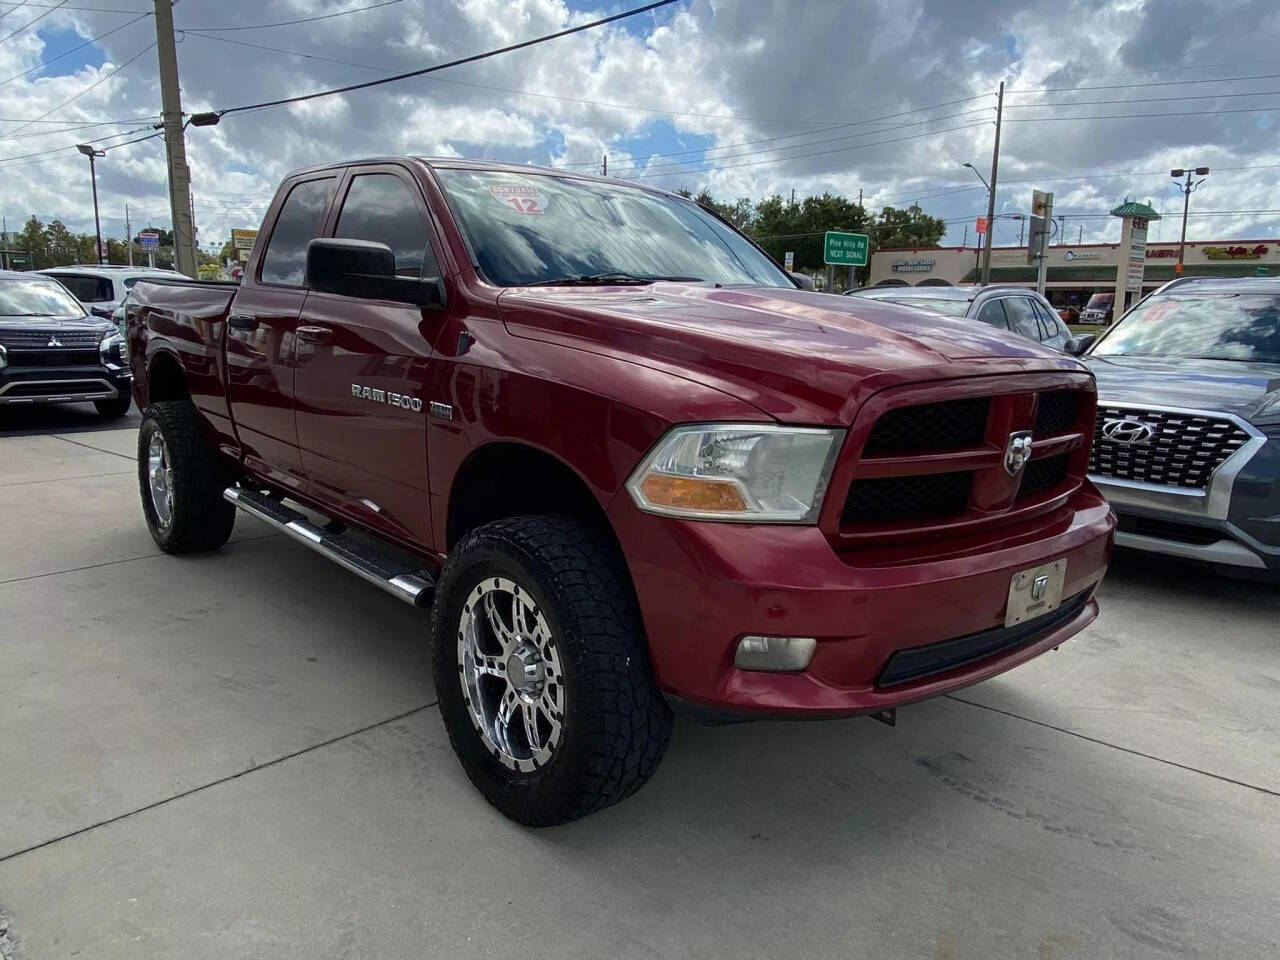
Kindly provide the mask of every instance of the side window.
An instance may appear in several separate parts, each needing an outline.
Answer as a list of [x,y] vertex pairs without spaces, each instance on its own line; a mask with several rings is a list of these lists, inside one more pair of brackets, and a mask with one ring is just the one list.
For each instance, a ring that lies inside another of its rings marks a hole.
[[438,275],[434,259],[430,253],[426,226],[408,185],[396,175],[383,173],[356,175],[352,180],[340,213],[335,233],[336,238],[353,239],[384,243],[391,247],[395,257],[396,273],[399,277],[414,278]]
[[1010,322],[1010,326],[1013,331],[1023,336],[1036,341],[1041,341],[1040,333],[1032,301],[1026,297],[1015,296],[1004,298],[1004,306]]
[[291,190],[282,206],[265,252],[261,272],[261,281],[266,284],[300,286],[304,283],[306,250],[309,242],[320,234],[326,209],[337,180],[333,177],[297,183]]
[[1008,324],[1002,302],[999,298],[987,302],[979,310],[976,319],[999,329],[1008,330]]
[[1046,341],[1058,336],[1058,319],[1052,310],[1043,303],[1037,299],[1032,301],[1038,316],[1042,332],[1040,339]]
[[83,303],[102,303],[114,301],[112,284],[111,279],[95,277],[87,275],[57,274],[56,279],[62,283],[75,297]]

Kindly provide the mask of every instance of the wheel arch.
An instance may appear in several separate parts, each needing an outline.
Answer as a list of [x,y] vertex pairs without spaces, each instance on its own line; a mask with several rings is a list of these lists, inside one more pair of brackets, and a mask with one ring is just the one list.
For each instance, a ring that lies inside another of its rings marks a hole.
[[177,355],[168,350],[159,350],[149,359],[147,369],[145,402],[139,406],[168,401],[187,400],[191,398],[185,370]]

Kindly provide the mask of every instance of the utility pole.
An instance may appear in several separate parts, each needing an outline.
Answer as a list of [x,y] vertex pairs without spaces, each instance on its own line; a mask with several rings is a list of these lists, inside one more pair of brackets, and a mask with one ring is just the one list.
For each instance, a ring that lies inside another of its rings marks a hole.
[[159,70],[162,98],[162,116],[166,147],[175,266],[178,271],[194,279],[198,276],[195,242],[190,213],[190,173],[185,154],[185,141],[171,0],[154,0]]
[[[1184,205],[1177,263],[1175,269],[1175,275],[1180,278],[1183,274],[1184,266],[1185,238],[1189,204],[1189,197],[1191,192],[1204,182],[1203,177],[1209,173],[1209,168],[1205,166],[1191,169],[1178,168],[1171,170],[1171,177],[1176,180],[1180,178],[1185,174],[1185,183],[1179,184],[1179,188],[1184,194]],[[1193,183],[1193,175],[1202,178]]]
[[602,176],[607,177],[608,175],[607,154],[604,153],[602,163]]
[[967,240],[968,226],[966,222],[964,229],[964,236],[962,242],[962,249],[967,248]]
[[988,225],[988,233],[983,255],[982,282],[984,286],[989,285],[990,279],[991,251],[991,234],[994,221],[998,172],[999,150],[1002,120],[1004,81],[999,84],[997,99],[997,113],[989,188],[988,211],[987,221]]
[[1079,230],[1078,241],[1078,245],[1082,245],[1083,224],[1081,224]]
[[130,221],[130,217],[128,203],[125,204],[126,222],[126,240],[127,260],[128,266],[133,266],[133,242]]

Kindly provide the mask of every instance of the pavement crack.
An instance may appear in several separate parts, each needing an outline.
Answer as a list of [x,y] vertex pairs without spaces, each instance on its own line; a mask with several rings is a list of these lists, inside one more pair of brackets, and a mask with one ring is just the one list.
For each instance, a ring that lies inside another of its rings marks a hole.
[[1270,796],[1280,798],[1280,792],[1272,789],[1243,781],[1207,770],[1157,756],[1097,738],[1043,721],[953,695],[944,695],[947,699],[1032,724],[1092,743],[1190,772],[1215,779],[1222,782],[1242,787]]
[[136,456],[121,454],[115,451],[95,446],[72,439],[64,435],[60,435],[54,434],[55,438],[97,452],[104,453],[122,458],[132,463],[136,463]]
[[138,815],[262,770],[279,765],[287,761],[418,714],[436,705],[439,700],[433,700],[397,714],[260,763],[254,764],[244,769],[120,814],[0,856],[0,865],[15,858]]
[[113,472],[46,479],[35,479],[0,483],[0,487],[7,487],[25,485],[43,485],[78,480],[131,475],[134,471],[118,471]]

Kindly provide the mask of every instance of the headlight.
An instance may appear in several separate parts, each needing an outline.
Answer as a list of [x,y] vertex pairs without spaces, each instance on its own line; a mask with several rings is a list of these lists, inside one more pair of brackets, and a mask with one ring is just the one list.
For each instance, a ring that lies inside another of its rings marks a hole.
[[647,512],[685,518],[754,522],[815,523],[843,431],[838,429],[799,428],[761,424],[706,424],[677,427],[668,432],[628,480],[627,488],[639,508]]
[[2,345],[0,345],[0,370],[3,370],[7,365],[7,349]]
[[99,348],[100,358],[104,365],[127,366],[129,361],[127,341],[119,329],[107,331],[100,342]]

